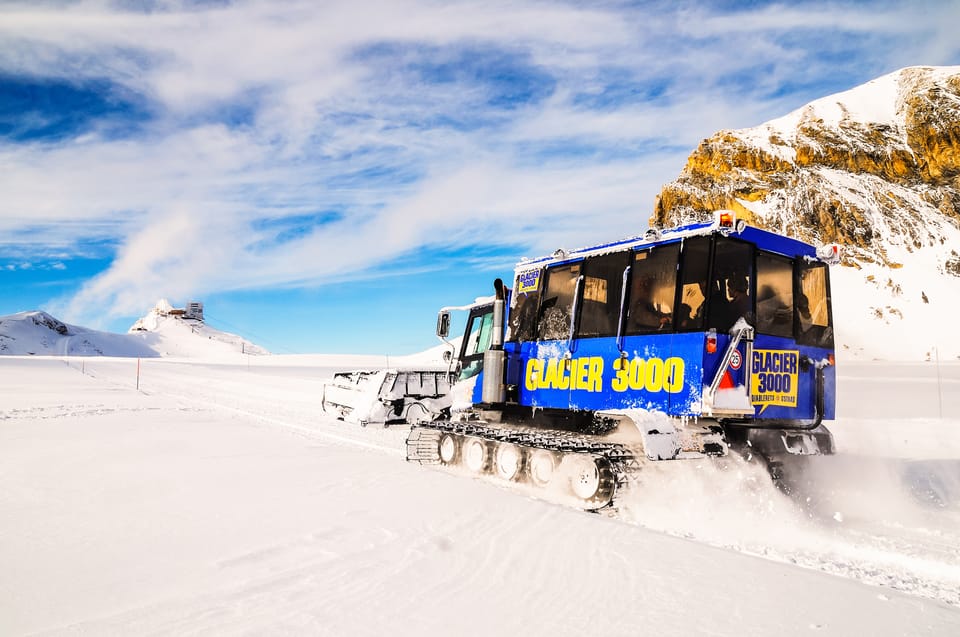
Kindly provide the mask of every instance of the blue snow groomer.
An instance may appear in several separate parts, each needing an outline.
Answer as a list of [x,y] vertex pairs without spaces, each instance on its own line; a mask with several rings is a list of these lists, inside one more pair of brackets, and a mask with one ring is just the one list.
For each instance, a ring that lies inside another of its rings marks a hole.
[[[586,509],[609,506],[618,489],[643,462],[719,455],[748,449],[767,460],[775,477],[785,457],[833,453],[833,438],[822,422],[834,418],[836,378],[828,264],[838,263],[838,246],[820,248],[745,224],[730,211],[720,211],[711,223],[693,224],[666,231],[649,230],[645,237],[523,261],[517,266],[512,291],[497,280],[495,301],[472,308],[461,348],[452,412],[439,419],[413,427],[408,442],[408,458],[419,462],[462,466],[472,472],[573,499]],[[450,315],[441,311],[437,334],[447,336]]]

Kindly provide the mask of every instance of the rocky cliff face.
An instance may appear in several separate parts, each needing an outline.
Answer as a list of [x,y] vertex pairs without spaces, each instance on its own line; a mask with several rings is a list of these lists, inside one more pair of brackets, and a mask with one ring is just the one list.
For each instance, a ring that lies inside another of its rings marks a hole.
[[[848,263],[877,262],[896,267],[898,263],[890,248],[901,246],[907,251],[944,243],[945,228],[960,226],[960,67],[911,67],[846,92],[818,100],[782,118],[751,129],[720,132],[699,144],[678,179],[662,188],[650,224],[667,227],[692,218],[705,218],[710,210],[732,208],[756,225],[777,229],[814,242],[836,242],[844,245]],[[960,276],[960,256],[948,253],[941,267]]]
[[[779,231],[818,244],[835,242],[844,247],[844,267],[835,276],[834,305],[849,323],[858,327],[869,321],[899,328],[898,344],[914,339],[908,358],[949,347],[955,339],[943,330],[956,319],[956,299],[960,297],[960,67],[910,67],[882,77],[845,92],[819,99],[781,118],[751,129],[721,131],[702,142],[690,156],[680,176],[661,190],[650,220],[651,226],[670,227],[686,221],[708,219],[713,210],[730,208],[754,225]],[[857,345],[855,335],[849,348],[863,350],[867,356],[878,356],[878,348]],[[887,333],[878,340],[890,344]]]

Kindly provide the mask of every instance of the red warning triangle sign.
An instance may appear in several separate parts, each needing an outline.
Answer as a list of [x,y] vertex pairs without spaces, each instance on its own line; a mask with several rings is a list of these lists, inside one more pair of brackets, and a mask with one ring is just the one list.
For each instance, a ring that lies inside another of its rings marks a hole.
[[729,369],[726,369],[719,385],[719,389],[730,389],[735,387],[733,379]]

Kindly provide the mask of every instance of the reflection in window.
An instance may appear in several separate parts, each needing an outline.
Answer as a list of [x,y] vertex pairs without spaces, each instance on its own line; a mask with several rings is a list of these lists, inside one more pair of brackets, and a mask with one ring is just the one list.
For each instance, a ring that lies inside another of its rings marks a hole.
[[629,252],[620,252],[587,259],[584,264],[584,287],[580,313],[578,337],[616,336],[617,332],[617,323],[619,319],[624,270],[628,266]]
[[728,332],[740,317],[744,318],[749,323],[754,324],[753,301],[751,295],[751,282],[753,275],[753,245],[723,238],[718,238],[716,243],[713,274],[710,281],[709,300],[709,326],[724,332]]
[[833,333],[830,314],[830,301],[828,285],[828,271],[825,264],[814,264],[801,270],[799,278],[799,291],[796,300],[796,313],[798,328],[797,341],[803,344],[825,347],[833,347]]
[[632,334],[672,329],[673,314],[672,309],[675,296],[679,243],[649,249],[634,254],[631,270],[631,288],[626,330],[626,334]]
[[576,284],[581,272],[582,263],[563,265],[547,270],[538,323],[538,332],[540,340],[564,340],[568,338],[572,318],[571,314],[576,288]]
[[793,263],[787,259],[764,253],[760,253],[757,260],[757,330],[762,333],[785,337],[793,337]]

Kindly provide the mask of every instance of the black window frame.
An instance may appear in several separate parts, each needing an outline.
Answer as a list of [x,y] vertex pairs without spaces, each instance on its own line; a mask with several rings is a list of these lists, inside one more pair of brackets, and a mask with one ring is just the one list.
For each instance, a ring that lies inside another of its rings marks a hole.
[[[581,274],[584,278],[585,283],[579,293],[580,297],[577,303],[577,315],[573,319],[575,323],[574,338],[581,339],[615,337],[618,332],[620,318],[620,305],[623,292],[623,270],[630,265],[633,251],[629,250],[621,250],[592,256],[585,258],[582,262]],[[582,333],[583,327],[583,314],[586,307],[586,287],[587,277],[592,276],[591,265],[595,265],[600,259],[608,259],[612,260],[618,257],[622,258],[622,268],[620,268],[618,281],[621,286],[619,293],[612,295],[608,287],[608,305],[613,298],[617,309],[616,316],[608,315],[611,320],[609,329],[605,332],[586,335]],[[625,285],[630,286],[629,277]],[[629,303],[629,296],[626,302]]]
[[736,318],[729,326],[722,328],[718,325],[719,321],[714,321],[716,305],[714,301],[715,293],[719,291],[727,302],[725,290],[714,290],[713,285],[718,279],[718,270],[717,258],[718,248],[721,242],[744,245],[750,249],[750,257],[747,261],[751,268],[748,285],[748,295],[750,299],[751,307],[746,318],[748,323],[755,328],[756,320],[756,259],[759,248],[755,243],[738,238],[714,234],[710,257],[710,269],[708,280],[709,292],[706,319],[702,331],[713,329],[725,333],[731,329],[736,322]]
[[[509,317],[507,317],[506,336],[505,341],[513,343],[532,342],[537,340],[537,329],[540,303],[542,295],[544,278],[546,269],[541,267],[522,271],[517,274],[511,297]],[[522,275],[531,273],[537,271],[537,287],[535,291],[521,293],[519,280]]]
[[[828,264],[820,261],[808,261],[797,259],[794,271],[794,294],[795,298],[794,309],[794,339],[797,344],[801,345],[833,350],[835,346],[834,321],[832,310],[832,295],[830,271]],[[804,270],[811,270],[816,268],[824,271],[824,289],[827,321],[827,326],[812,326],[819,328],[819,331],[802,329],[800,303],[796,301],[801,295],[805,297],[802,287],[802,278]],[[815,334],[820,334],[815,338],[807,338]]]
[[[639,247],[629,251],[630,257],[628,262],[631,267],[630,274],[627,283],[628,295],[626,301],[626,311],[623,318],[624,324],[622,333],[626,336],[633,336],[666,333],[672,333],[676,331],[675,322],[680,274],[680,261],[682,257],[682,240],[677,240]],[[678,251],[674,260],[674,290],[671,298],[672,304],[670,315],[669,327],[664,329],[651,327],[635,328],[630,328],[629,319],[630,311],[634,304],[633,292],[634,290],[633,283],[637,275],[635,264],[637,255],[644,252],[649,254],[655,251],[661,251],[672,247]]]
[[[777,252],[762,249],[758,247],[755,251],[754,260],[754,287],[756,291],[753,302],[754,306],[755,328],[758,334],[766,335],[796,340],[797,333],[796,306],[797,288],[799,280],[797,269],[797,260]],[[760,258],[767,258],[788,264],[791,278],[791,297],[789,307],[790,320],[785,334],[761,329],[760,305],[761,301],[759,297],[761,291],[759,279],[760,275]]]
[[[705,242],[707,248],[705,285],[711,280],[714,259],[715,235],[710,234],[684,238],[681,242],[681,247],[678,262],[678,268],[675,299],[674,304],[674,312],[673,331],[682,333],[697,332],[703,332],[709,329],[706,325],[710,307],[710,294],[705,295],[702,306],[703,312],[697,325],[692,324],[685,328],[681,328],[677,319],[677,312],[684,303],[683,294],[685,277],[689,258],[688,245],[695,242]],[[691,318],[696,313],[692,312]]]
[[[566,340],[570,333],[570,324],[574,324],[574,335],[580,306],[576,298],[582,294],[582,286],[577,285],[576,278],[583,276],[584,259],[577,259],[554,264],[545,268],[542,273],[542,282],[540,288],[540,296],[538,304],[534,334],[534,340],[540,342],[545,340],[550,341]],[[566,333],[557,338],[544,338],[543,333],[544,315],[547,309],[551,309],[557,305],[545,308],[545,298],[551,277],[555,273],[565,268],[572,268],[576,266],[580,267],[580,272],[571,278],[574,282],[573,296],[571,297],[571,313],[566,328]],[[575,308],[577,312],[572,312]]]
[[[461,344],[459,361],[460,365],[459,380],[464,380],[476,375],[482,370],[484,355],[490,344],[490,339],[487,343],[487,347],[478,352],[467,354],[467,348],[470,343],[471,329],[475,320],[478,320],[478,344],[482,331],[483,321],[490,316],[489,325],[491,339],[492,337],[493,323],[492,325],[493,303],[472,308],[467,319],[464,335]],[[465,375],[468,370],[472,372]]]

